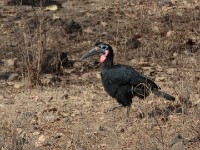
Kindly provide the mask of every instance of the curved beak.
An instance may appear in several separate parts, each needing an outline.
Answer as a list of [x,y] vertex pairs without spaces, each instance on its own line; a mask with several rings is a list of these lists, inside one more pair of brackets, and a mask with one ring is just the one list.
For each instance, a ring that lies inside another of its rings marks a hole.
[[80,60],[83,60],[90,57],[104,53],[105,53],[104,50],[99,48],[100,47],[96,47],[92,49],[84,55],[82,57]]

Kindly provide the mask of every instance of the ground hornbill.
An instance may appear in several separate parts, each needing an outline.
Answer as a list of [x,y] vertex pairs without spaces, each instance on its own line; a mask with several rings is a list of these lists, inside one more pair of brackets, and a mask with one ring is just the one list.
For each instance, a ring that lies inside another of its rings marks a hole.
[[95,48],[91,49],[88,53],[84,55],[81,59],[82,60],[95,55],[100,55],[100,61],[102,64],[101,79],[104,87],[106,91],[109,95],[117,100],[119,104],[113,107],[111,110],[113,110],[116,108],[123,107],[121,106],[127,107],[127,112],[126,114],[128,118],[130,110],[130,109],[132,101],[132,98],[136,96],[142,99],[143,99],[148,96],[151,92],[158,96],[160,96],[166,99],[171,101],[175,101],[174,97],[164,92],[160,91],[160,88],[151,80],[145,76],[141,73],[138,72],[131,67],[126,65],[119,64],[115,65],[113,63],[113,59],[114,55],[112,47],[108,44],[101,42],[97,42],[95,46]]

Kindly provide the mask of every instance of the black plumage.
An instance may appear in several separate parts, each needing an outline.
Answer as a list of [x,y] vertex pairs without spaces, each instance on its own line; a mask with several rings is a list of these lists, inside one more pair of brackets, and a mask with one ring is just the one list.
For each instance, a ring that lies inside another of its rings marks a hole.
[[95,48],[91,50],[81,58],[83,59],[99,54],[100,56],[100,62],[102,63],[102,67],[101,74],[102,83],[106,91],[109,95],[117,100],[120,105],[113,107],[113,109],[117,107],[123,106],[127,107],[127,115],[129,115],[130,107],[132,103],[132,98],[136,96],[142,99],[143,99],[148,96],[149,96],[150,92],[154,93],[155,95],[163,97],[168,100],[172,101],[176,101],[174,97],[164,92],[160,91],[160,89],[155,82],[154,82],[145,76],[141,73],[129,66],[120,64],[114,65],[113,62],[113,58],[114,56],[112,47],[108,44],[102,43],[103,42],[98,42]]

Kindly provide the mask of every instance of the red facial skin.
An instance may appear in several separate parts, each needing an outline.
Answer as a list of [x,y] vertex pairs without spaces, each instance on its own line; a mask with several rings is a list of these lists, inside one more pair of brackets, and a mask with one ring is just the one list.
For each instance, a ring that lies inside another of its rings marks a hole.
[[106,58],[109,53],[108,49],[107,51],[106,49],[105,54],[101,55],[100,58],[100,62],[103,63],[105,62]]

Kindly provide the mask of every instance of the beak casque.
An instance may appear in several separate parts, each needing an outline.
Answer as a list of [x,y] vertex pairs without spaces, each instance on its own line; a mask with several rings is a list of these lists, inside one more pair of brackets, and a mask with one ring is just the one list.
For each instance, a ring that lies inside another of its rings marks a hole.
[[104,53],[105,53],[104,50],[97,47],[96,47],[92,49],[84,55],[82,57],[80,60],[83,60],[90,57]]

